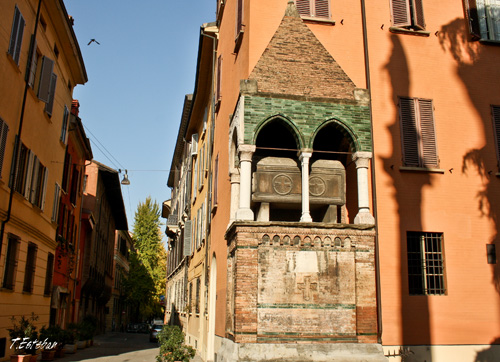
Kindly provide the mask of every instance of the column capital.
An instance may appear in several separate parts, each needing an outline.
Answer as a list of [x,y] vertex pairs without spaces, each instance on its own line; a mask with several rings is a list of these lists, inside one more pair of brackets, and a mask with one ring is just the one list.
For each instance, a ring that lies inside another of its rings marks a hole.
[[232,168],[229,173],[230,175],[230,182],[233,183],[239,183],[240,181],[240,174],[239,169],[235,168]]
[[372,158],[372,152],[365,152],[359,151],[352,154],[352,159],[355,163],[356,164],[356,168],[368,168],[369,166],[370,159]]
[[256,150],[256,146],[254,145],[242,144],[238,146],[238,152],[240,157],[240,161],[252,161],[252,157]]
[[298,156],[301,161],[306,158],[311,158],[312,156],[313,150],[308,148],[306,148],[299,150],[297,153]]

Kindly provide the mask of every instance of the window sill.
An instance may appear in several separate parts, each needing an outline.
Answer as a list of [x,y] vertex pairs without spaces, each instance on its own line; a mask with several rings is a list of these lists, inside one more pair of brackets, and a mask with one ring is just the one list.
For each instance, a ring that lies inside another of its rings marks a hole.
[[437,173],[444,174],[445,170],[443,169],[434,168],[418,167],[414,167],[402,166],[398,168],[400,169],[398,170],[405,172],[420,172],[433,173]]
[[481,39],[480,38],[479,42],[486,45],[500,46],[500,41],[498,40]]
[[400,34],[414,35],[417,36],[428,37],[430,36],[430,32],[421,30],[405,29],[407,28],[394,27],[394,26],[389,28],[389,31],[393,33]]
[[304,17],[301,17],[305,22],[316,23],[324,24],[329,25],[335,25],[335,21],[330,19],[313,17],[308,17],[302,16]]
[[[234,53],[238,53],[239,49],[240,49],[241,45],[243,39],[244,31],[245,30],[241,29],[238,34],[235,40],[235,42]],[[242,26],[244,26],[243,23]]]

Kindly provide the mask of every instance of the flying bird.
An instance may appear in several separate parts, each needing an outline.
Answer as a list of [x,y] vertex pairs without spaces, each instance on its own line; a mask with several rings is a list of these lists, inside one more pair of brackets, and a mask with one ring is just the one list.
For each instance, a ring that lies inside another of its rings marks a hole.
[[91,39],[87,45],[89,45],[93,42],[94,42],[99,45],[101,44],[97,41],[95,40],[97,39]]

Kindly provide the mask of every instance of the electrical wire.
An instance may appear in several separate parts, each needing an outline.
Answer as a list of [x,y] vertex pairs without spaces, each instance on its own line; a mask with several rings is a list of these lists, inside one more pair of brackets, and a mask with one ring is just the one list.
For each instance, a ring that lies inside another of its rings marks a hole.
[[[107,159],[112,163],[115,168],[120,169],[126,169],[106,148],[99,140],[90,130],[87,126],[84,125],[85,130],[95,139],[91,140],[96,146]],[[107,153],[110,157],[107,156],[104,152],[97,144],[99,144]],[[118,165],[120,167],[115,167]],[[112,158],[113,160],[110,159]]]

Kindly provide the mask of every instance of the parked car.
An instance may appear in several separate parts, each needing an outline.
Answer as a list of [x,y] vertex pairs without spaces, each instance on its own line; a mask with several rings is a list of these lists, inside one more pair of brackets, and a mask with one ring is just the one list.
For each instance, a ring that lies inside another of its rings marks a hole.
[[162,330],[163,326],[163,324],[153,324],[150,330],[149,338],[150,342],[157,342],[158,338],[158,333]]

